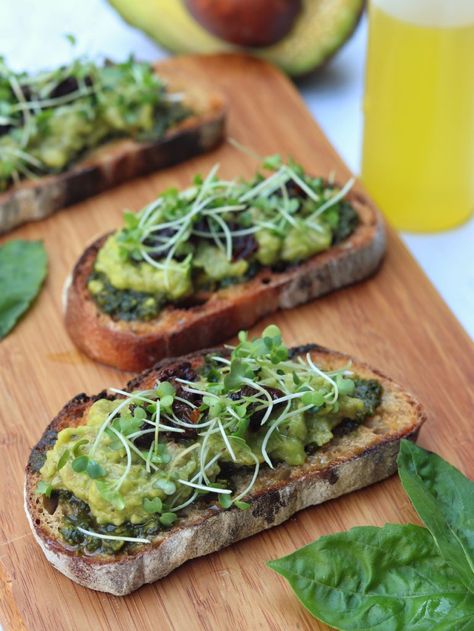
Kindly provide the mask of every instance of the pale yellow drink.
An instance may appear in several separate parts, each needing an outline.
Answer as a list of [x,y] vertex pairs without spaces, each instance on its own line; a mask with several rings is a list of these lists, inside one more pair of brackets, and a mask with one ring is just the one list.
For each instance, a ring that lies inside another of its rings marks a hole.
[[433,231],[452,227],[466,220],[474,212],[474,0],[373,0],[369,10],[369,32],[364,109],[365,118],[362,169],[362,178],[366,187],[392,224],[401,229],[412,231]]

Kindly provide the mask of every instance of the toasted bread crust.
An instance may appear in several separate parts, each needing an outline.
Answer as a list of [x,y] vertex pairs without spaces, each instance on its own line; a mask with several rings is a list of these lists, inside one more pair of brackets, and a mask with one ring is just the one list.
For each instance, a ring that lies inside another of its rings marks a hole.
[[0,234],[29,221],[42,219],[61,209],[100,193],[125,181],[180,162],[216,147],[223,139],[225,130],[226,104],[223,96],[216,92],[208,92],[197,86],[193,86],[193,79],[187,84],[182,79],[173,82],[173,74],[165,72],[159,75],[168,75],[168,86],[173,91],[183,90],[185,101],[195,113],[168,130],[163,138],[152,142],[140,143],[130,139],[122,139],[106,143],[93,150],[63,173],[40,177],[36,180],[24,180],[0,194]]
[[[38,444],[33,448],[26,470],[25,509],[35,538],[54,567],[83,586],[117,595],[125,595],[145,584],[161,578],[186,561],[215,551],[239,540],[281,523],[298,511],[384,479],[395,472],[399,443],[402,438],[415,439],[425,417],[421,405],[398,385],[366,364],[353,360],[352,369],[362,378],[376,378],[383,384],[384,392],[381,405],[376,414],[348,435],[335,437],[331,442],[318,450],[303,466],[292,467],[282,462],[272,470],[263,467],[256,484],[248,498],[252,508],[244,512],[234,507],[226,511],[217,506],[191,508],[174,527],[155,538],[152,544],[138,546],[134,552],[115,556],[84,556],[62,543],[46,517],[42,499],[34,493],[39,477],[37,460],[53,443],[55,434],[64,427],[82,423],[87,410],[94,401],[105,396],[105,391],[92,398],[82,394],[72,399],[49,425]],[[166,359],[128,383],[127,390],[150,387],[165,369],[186,361],[196,365],[202,361],[204,351],[175,360]],[[347,365],[349,356],[313,345],[294,350],[298,353],[311,351],[313,357],[323,368],[332,369]]]
[[257,275],[247,282],[214,292],[206,302],[186,309],[168,306],[153,320],[146,322],[131,322],[117,321],[100,311],[87,289],[87,283],[99,249],[106,237],[100,238],[87,248],[74,267],[71,282],[67,290],[65,314],[66,327],[71,338],[82,351],[95,360],[127,371],[141,371],[164,357],[178,356],[184,353],[220,343],[239,331],[250,327],[263,317],[280,309],[290,308],[367,277],[378,268],[385,250],[385,232],[381,216],[369,201],[361,195],[353,193],[349,198],[362,220],[352,235],[343,242],[283,272],[274,272],[268,268],[261,269]]

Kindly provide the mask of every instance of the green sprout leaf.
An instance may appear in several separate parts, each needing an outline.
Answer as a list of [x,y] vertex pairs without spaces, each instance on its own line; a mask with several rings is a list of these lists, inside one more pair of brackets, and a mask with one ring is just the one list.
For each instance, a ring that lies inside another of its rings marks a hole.
[[355,389],[355,385],[354,381],[341,375],[337,375],[335,380],[338,387],[339,395],[352,395]]
[[73,470],[77,473],[85,472],[87,468],[89,462],[89,458],[85,455],[82,455],[77,457],[72,461],[71,466]]
[[133,418],[137,421],[139,421],[144,422],[142,421],[146,419],[146,411],[141,407],[137,406],[134,411],[133,416]]
[[151,514],[156,513],[161,513],[163,506],[162,500],[158,497],[152,499],[144,498],[143,503],[143,507],[146,512]]
[[89,459],[86,468],[86,473],[91,479],[95,479],[103,477],[106,475],[106,470],[97,462],[93,460]]
[[173,495],[176,491],[176,484],[173,482],[169,480],[163,479],[159,479],[154,482],[153,486],[162,490],[163,490],[166,495]]
[[160,407],[162,411],[167,412],[171,411],[171,408],[173,404],[175,394],[175,390],[174,386],[170,383],[165,381],[158,384],[156,388],[156,393],[160,400]]
[[159,519],[161,525],[168,527],[172,525],[177,519],[177,515],[176,514],[171,512],[167,512],[162,514]]
[[50,497],[53,489],[50,483],[47,482],[43,480],[40,480],[37,485],[35,492],[36,494],[45,495],[46,497]]
[[[152,457],[152,462],[158,464],[168,464],[172,458],[165,443],[159,443],[156,447],[156,453]],[[156,487],[159,488],[161,487]]]
[[283,162],[281,157],[279,154],[275,154],[266,157],[263,162],[263,166],[265,169],[272,170],[277,170],[282,166]]
[[164,409],[168,409],[172,406],[173,402],[173,396],[171,395],[167,395],[160,399],[161,407]]
[[232,503],[232,498],[227,494],[220,494],[219,497],[219,503],[222,508],[227,509],[231,507],[233,502]]
[[121,416],[112,423],[112,426],[117,430],[124,436],[126,437],[131,434],[138,431],[142,427],[143,420],[140,416],[136,416],[135,413],[142,408],[137,408],[135,412],[133,416]]
[[281,345],[282,341],[281,330],[275,325],[273,324],[268,326],[263,330],[262,337],[263,339],[267,338],[270,339],[273,344],[277,345]]
[[133,230],[139,226],[139,223],[140,219],[139,215],[133,212],[129,211],[125,211],[123,214],[123,220],[125,229],[129,230]]
[[47,256],[42,242],[37,241],[11,240],[0,246],[0,340],[6,336],[13,328],[22,315],[28,310],[39,292],[46,275],[47,267]]
[[58,461],[57,468],[58,471],[62,469],[65,465],[70,457],[70,453],[68,449],[66,449],[61,456]]
[[235,431],[232,435],[233,438],[242,437],[246,435],[250,422],[250,417],[245,417],[247,418],[242,418],[237,424]]
[[301,400],[304,405],[313,405],[317,407],[323,405],[325,401],[324,397],[322,392],[316,391],[306,391],[302,396]]
[[161,400],[164,397],[169,396],[173,397],[175,394],[175,389],[173,385],[169,382],[164,381],[159,383],[156,388],[156,392],[158,396]]
[[81,453],[82,447],[90,442],[89,441],[88,439],[84,438],[85,439],[81,439],[75,443],[72,449],[72,455],[74,458],[78,457]]
[[250,503],[240,500],[236,500],[234,503],[235,506],[241,510],[243,510],[244,511],[249,509],[251,505]]
[[229,391],[237,389],[244,383],[244,379],[252,379],[254,375],[253,371],[249,364],[243,359],[236,358],[232,360],[230,372],[226,376],[224,380],[224,386]]
[[246,343],[248,338],[248,334],[247,331],[243,330],[241,330],[240,332],[239,330],[238,337],[237,335],[240,344],[242,344]]

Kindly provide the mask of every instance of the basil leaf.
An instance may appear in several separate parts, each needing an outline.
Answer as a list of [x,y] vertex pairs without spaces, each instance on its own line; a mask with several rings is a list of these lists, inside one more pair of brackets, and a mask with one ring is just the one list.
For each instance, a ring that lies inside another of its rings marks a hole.
[[459,471],[437,455],[429,452],[409,441],[402,440],[398,459],[399,475],[403,486],[410,498],[418,514],[432,534],[442,556],[459,574],[468,589],[474,592],[474,484]]
[[29,307],[38,293],[46,275],[47,263],[47,256],[42,242],[36,241],[12,240],[0,246],[0,339],[4,338],[13,328],[19,319]]
[[165,381],[161,382],[159,382],[156,388],[156,392],[159,397],[162,398],[169,396],[174,397],[176,391],[174,386],[169,382]]
[[270,562],[269,566],[287,579],[301,602],[316,617],[341,631],[398,631],[405,629],[412,631],[453,630],[468,631],[474,616],[474,594],[468,593],[465,586],[455,572],[438,553],[438,549],[428,530],[414,525],[386,525],[382,528],[361,527],[345,532],[323,537],[286,557]]

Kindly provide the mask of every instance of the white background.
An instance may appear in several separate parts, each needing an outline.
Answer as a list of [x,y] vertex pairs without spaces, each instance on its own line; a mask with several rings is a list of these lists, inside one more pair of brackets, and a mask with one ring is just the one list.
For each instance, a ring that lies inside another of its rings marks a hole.
[[[0,0],[0,54],[6,56],[8,62],[18,69],[38,69],[68,61],[71,55],[70,47],[64,37],[64,33],[72,33],[78,38],[78,52],[106,54],[115,59],[122,59],[132,52],[140,59],[155,60],[167,54],[142,34],[125,24],[104,0]],[[340,154],[354,172],[359,173],[362,130],[361,100],[362,96],[366,34],[366,23],[364,19],[352,39],[325,69],[299,86],[308,107]],[[402,238],[433,283],[469,333],[474,338],[474,219],[467,224],[447,232],[430,235],[402,234]]]

